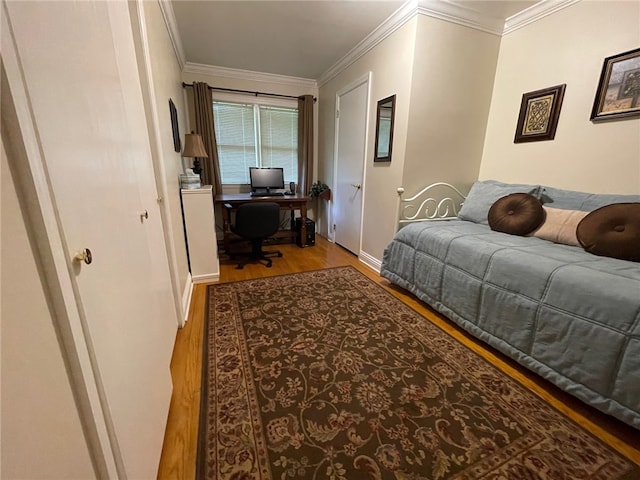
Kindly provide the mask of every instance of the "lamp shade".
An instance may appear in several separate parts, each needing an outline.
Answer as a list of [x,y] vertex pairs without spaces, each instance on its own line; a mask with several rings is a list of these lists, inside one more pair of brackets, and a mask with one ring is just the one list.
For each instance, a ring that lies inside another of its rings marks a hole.
[[183,157],[193,157],[208,158],[208,155],[204,147],[201,136],[198,134],[190,133],[192,134],[185,134],[185,143],[183,153]]

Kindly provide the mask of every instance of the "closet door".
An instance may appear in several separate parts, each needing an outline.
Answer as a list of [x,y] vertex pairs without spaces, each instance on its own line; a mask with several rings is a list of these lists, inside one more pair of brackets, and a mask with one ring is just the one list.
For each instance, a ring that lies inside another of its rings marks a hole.
[[333,226],[335,242],[358,256],[361,250],[361,242],[364,172],[368,110],[369,86],[369,74],[352,84],[339,91],[336,96],[336,131],[334,197],[332,210],[333,214]]
[[12,90],[24,90],[24,100],[16,99],[16,109],[32,123],[33,135],[24,138],[25,143],[38,146],[43,170],[32,174],[47,176],[55,217],[67,257],[74,294],[72,299],[82,321],[82,335],[73,337],[74,342],[84,341],[89,352],[102,412],[96,422],[105,422],[113,459],[120,478],[155,478],[162,445],[172,387],[169,369],[177,322],[154,180],[144,107],[127,2],[80,1],[76,2],[7,2],[5,6],[19,69],[8,65],[7,74]]

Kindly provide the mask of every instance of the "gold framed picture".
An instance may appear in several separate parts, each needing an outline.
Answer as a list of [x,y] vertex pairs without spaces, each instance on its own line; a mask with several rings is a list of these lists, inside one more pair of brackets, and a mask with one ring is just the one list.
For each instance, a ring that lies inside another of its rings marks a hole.
[[605,58],[602,69],[590,119],[595,122],[612,119],[618,119],[640,115],[640,48]]
[[563,84],[548,88],[530,92],[523,94],[520,109],[514,141],[514,143],[518,143],[548,140],[554,139],[565,90],[566,84]]

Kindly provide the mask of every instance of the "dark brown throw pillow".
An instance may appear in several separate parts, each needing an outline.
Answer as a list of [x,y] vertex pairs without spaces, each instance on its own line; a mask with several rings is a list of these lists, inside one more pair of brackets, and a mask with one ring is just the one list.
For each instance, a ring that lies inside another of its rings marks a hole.
[[542,205],[538,199],[532,195],[525,193],[513,193],[497,200],[490,208],[488,214],[488,222],[492,230],[510,234],[523,236],[528,234],[535,230],[545,220],[545,214]]
[[640,262],[640,203],[617,203],[598,208],[587,215],[577,226],[577,234],[578,240],[584,249],[592,254]]

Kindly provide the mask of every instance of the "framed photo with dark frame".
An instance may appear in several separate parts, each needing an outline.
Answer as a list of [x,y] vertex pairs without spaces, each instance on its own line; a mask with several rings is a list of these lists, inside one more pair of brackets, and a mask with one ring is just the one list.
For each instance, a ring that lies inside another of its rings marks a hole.
[[631,117],[640,115],[640,48],[605,58],[601,73],[590,119],[594,122]]
[[374,162],[391,162],[393,138],[395,110],[396,96],[395,94],[378,101],[377,105],[375,143],[374,156]]
[[530,92],[523,94],[520,109],[514,141],[514,143],[519,143],[548,140],[553,140],[555,136],[561,107],[564,95],[566,84],[562,84],[552,87]]
[[180,138],[178,120],[177,111],[174,103],[170,97],[169,102],[170,116],[171,120],[173,137],[174,151],[178,153],[181,151],[181,142]]

